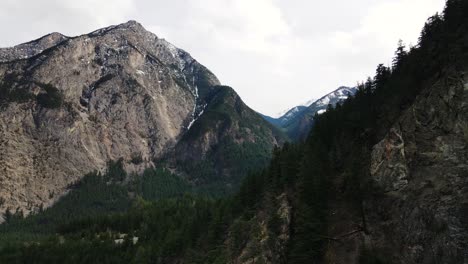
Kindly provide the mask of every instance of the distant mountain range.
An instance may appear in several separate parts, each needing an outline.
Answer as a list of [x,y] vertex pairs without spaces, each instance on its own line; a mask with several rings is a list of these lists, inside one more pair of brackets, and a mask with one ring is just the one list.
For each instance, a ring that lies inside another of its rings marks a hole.
[[335,106],[336,104],[345,100],[356,93],[357,89],[358,88],[342,86],[317,100],[310,100],[303,105],[299,105],[287,110],[284,114],[277,118],[269,116],[263,115],[264,119],[283,130],[291,139],[296,140],[302,139],[306,136],[313,124],[315,114],[320,114],[324,113],[329,105]]

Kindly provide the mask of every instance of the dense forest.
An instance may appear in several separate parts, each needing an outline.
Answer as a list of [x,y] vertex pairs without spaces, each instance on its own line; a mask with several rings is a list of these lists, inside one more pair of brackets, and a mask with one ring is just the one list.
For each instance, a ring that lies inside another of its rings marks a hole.
[[[391,66],[378,65],[375,76],[359,85],[359,90],[355,96],[315,117],[316,122],[305,142],[289,143],[275,149],[269,167],[246,176],[236,195],[220,198],[214,197],[163,169],[150,169],[140,176],[125,174],[119,162],[111,162],[105,175],[91,174],[70,188],[70,192],[55,205],[23,219],[20,212],[8,212],[5,224],[0,226],[0,263],[60,263],[189,263],[232,263],[240,259],[253,259],[252,263],[321,263],[325,248],[331,239],[327,235],[328,204],[333,197],[330,186],[337,175],[345,175],[345,188],[340,192],[352,201],[358,212],[362,207],[362,199],[373,192],[369,171],[371,147],[381,140],[403,111],[408,108],[425,86],[439,76],[452,76],[462,71],[468,60],[468,2],[463,0],[449,0],[443,13],[432,16],[423,28],[418,45],[407,48],[400,42]],[[363,250],[360,259],[362,263],[386,263],[384,258],[375,252]],[[288,218],[279,213],[278,197],[285,197],[292,209]],[[290,236],[284,248],[278,238],[285,232]],[[270,260],[261,252],[281,252]],[[360,232],[367,232],[364,217]],[[286,217],[291,220],[285,229]]]

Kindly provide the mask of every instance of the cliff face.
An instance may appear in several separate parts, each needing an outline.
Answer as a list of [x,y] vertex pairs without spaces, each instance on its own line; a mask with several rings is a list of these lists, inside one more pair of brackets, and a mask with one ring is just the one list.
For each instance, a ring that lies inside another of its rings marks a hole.
[[468,260],[468,195],[468,82],[466,76],[457,74],[441,79],[420,94],[413,105],[406,111],[381,142],[373,147],[371,166],[371,176],[381,191],[379,199],[370,199],[366,201],[365,206],[368,216],[369,235],[366,239],[366,244],[384,253],[396,263],[461,263]]
[[136,22],[131,22],[98,30],[89,34],[71,38],[55,33],[34,41],[11,48],[0,50],[0,105],[0,196],[2,200],[0,211],[21,209],[26,213],[41,206],[48,206],[64,193],[67,186],[90,171],[103,169],[108,161],[123,158],[129,171],[140,171],[170,152],[203,112],[204,108],[210,105],[211,94],[216,91],[219,82],[213,74],[184,51],[149,32]]
[[468,78],[463,74],[453,72],[434,78],[416,98],[414,102],[396,121],[382,140],[372,147],[369,171],[370,179],[369,189],[362,196],[362,206],[357,206],[339,191],[346,186],[341,175],[334,180],[332,189],[333,197],[330,201],[329,226],[329,235],[337,240],[330,240],[327,246],[324,263],[362,263],[363,253],[368,258],[377,258],[384,263],[466,263],[468,259],[468,177]]

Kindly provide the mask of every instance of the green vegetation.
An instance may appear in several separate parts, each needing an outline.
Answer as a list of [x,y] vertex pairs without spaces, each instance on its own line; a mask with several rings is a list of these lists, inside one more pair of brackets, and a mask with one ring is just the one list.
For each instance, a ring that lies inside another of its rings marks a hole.
[[195,192],[195,188],[186,181],[179,177],[174,175],[167,170],[162,168],[156,169],[149,169],[145,170],[141,176],[135,176],[139,178],[135,181],[135,189],[136,193],[146,200],[151,201],[155,201],[163,199],[168,198],[180,197],[187,193]]
[[63,96],[60,90],[50,84],[38,83],[36,83],[38,86],[45,90],[45,93],[42,93],[38,94],[36,98],[39,105],[46,108],[58,108],[62,106],[63,102]]
[[[192,186],[185,181],[163,169],[148,169],[140,176],[129,176],[123,169],[123,160],[109,162],[107,171],[102,175],[96,172],[87,175],[79,181],[69,186],[69,193],[63,197],[52,207],[38,212],[26,218],[22,219],[22,212],[8,213],[6,224],[0,225],[0,232],[6,235],[0,237],[0,242],[11,241],[10,239],[21,240],[25,237],[39,237],[55,233],[60,226],[77,219],[87,219],[109,214],[124,212],[130,208],[134,197],[141,197],[149,201],[155,201],[166,198],[181,197],[185,194],[193,192]],[[132,179],[127,182],[128,177]]]
[[133,153],[131,157],[131,163],[132,163],[137,165],[142,163],[143,161],[142,154],[140,153]]
[[12,102],[22,103],[30,101],[36,99],[37,103],[43,107],[48,108],[58,108],[62,106],[63,102],[63,96],[59,89],[50,84],[36,82],[34,83],[45,91],[36,96],[32,93],[30,89],[32,82],[22,77],[15,73],[11,73],[4,76],[3,80],[0,80],[0,105],[5,106]]
[[[72,263],[103,263],[165,263],[179,259],[184,256],[198,263],[205,263],[206,258],[219,258],[219,253],[223,250],[215,248],[222,240],[223,232],[217,233],[229,222],[230,214],[223,208],[230,208],[229,204],[232,200],[218,201],[186,195],[180,198],[164,199],[157,202],[150,202],[140,197],[155,200],[175,194],[174,186],[152,186],[158,188],[167,194],[159,194],[150,188],[152,183],[166,182],[170,175],[164,171],[148,171],[136,183],[136,193],[142,194],[130,203],[127,192],[117,179],[121,177],[108,174],[102,175],[88,175],[64,198],[51,208],[24,219],[14,216],[5,224],[1,226],[0,263],[27,263],[34,259],[35,263],[61,263],[66,260]],[[118,162],[111,164],[114,168],[107,170],[116,172],[119,168]],[[134,246],[133,238],[139,238]],[[190,250],[200,246],[200,250]],[[154,176],[158,178],[145,181]],[[115,242],[121,238],[123,243]],[[166,192],[168,187],[173,191]],[[29,241],[25,245],[22,241]],[[223,259],[218,263],[225,263]]]
[[[223,194],[234,192],[245,175],[263,169],[268,165],[274,145],[272,141],[274,136],[280,141],[286,141],[286,137],[278,130],[261,118],[252,110],[246,106],[232,88],[225,86],[216,86],[208,107],[204,113],[184,136],[177,149],[179,154],[176,158],[176,167],[187,173],[188,177],[209,189],[218,189],[217,193]],[[191,157],[187,158],[184,145],[196,146],[202,142],[205,135],[209,135],[216,139],[218,143],[207,151],[206,156],[196,161]]]
[[30,92],[28,88],[25,84],[25,80],[21,78],[18,74],[11,73],[4,76],[3,80],[0,80],[0,106],[4,106],[11,102],[17,102],[19,103],[26,102],[34,98],[34,95]]

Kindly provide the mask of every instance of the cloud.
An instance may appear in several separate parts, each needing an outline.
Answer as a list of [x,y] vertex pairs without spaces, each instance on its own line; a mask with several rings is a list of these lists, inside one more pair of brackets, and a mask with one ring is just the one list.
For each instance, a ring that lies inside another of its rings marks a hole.
[[29,0],[7,0],[2,3],[0,11],[0,24],[9,26],[3,26],[0,32],[3,36],[0,42],[1,46],[10,46],[33,39],[54,31],[69,35],[76,35],[86,33],[95,29],[117,23],[119,23],[133,16],[135,10],[132,0],[103,0],[99,1],[87,0],[43,0],[39,1]]
[[341,85],[353,85],[373,74],[377,63],[390,63],[399,38],[408,43],[416,43],[420,31],[427,17],[442,9],[445,0],[357,0],[353,1],[337,0],[320,1],[300,0],[174,0],[170,1],[156,0],[41,0],[5,0],[0,11],[0,23],[7,26],[0,28],[0,46],[9,46],[33,39],[52,31],[57,31],[70,35],[78,35],[112,24],[124,22],[130,19],[138,20],[149,30],[191,53],[194,57],[214,72],[224,84],[231,85],[251,107],[263,113],[272,114],[313,98],[317,98]]
[[184,13],[185,16],[177,18],[178,22],[174,24],[160,23],[156,23],[150,19],[147,19],[151,27],[167,33],[182,42],[191,42],[195,39],[204,41],[208,46],[218,48],[229,51],[246,52],[250,52],[261,55],[270,56],[274,54],[279,55],[279,51],[286,52],[286,48],[283,44],[281,40],[288,36],[290,31],[289,26],[285,21],[281,11],[271,0],[226,0],[222,1],[216,0],[205,0],[201,6],[200,1],[192,0],[187,0],[182,8],[190,12],[185,12],[182,10],[172,10],[176,13]]

